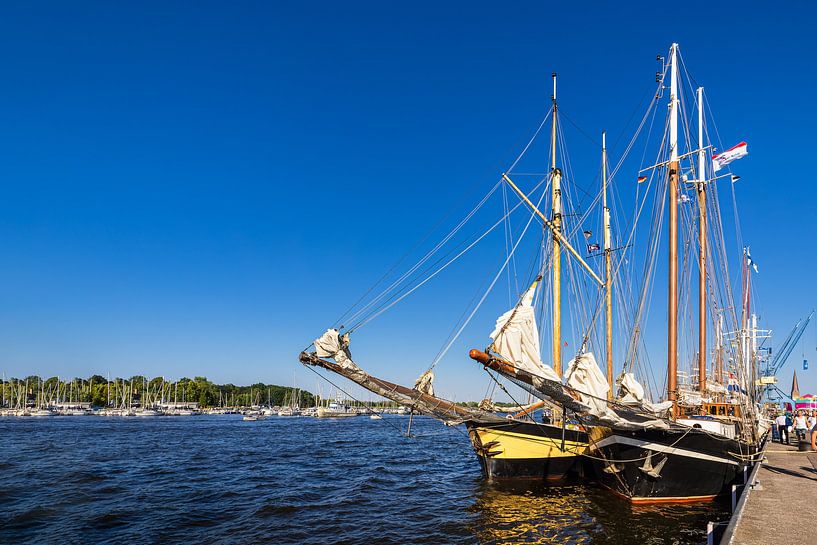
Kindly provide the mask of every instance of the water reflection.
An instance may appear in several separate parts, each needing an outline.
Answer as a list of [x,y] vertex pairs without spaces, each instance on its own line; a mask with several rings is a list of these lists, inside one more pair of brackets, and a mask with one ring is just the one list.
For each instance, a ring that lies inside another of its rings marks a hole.
[[590,485],[551,486],[528,483],[483,483],[470,510],[477,516],[473,529],[478,544],[507,544],[511,543],[577,545],[698,545],[706,542],[706,528],[708,520],[724,520],[729,517],[724,505],[709,503],[684,505],[632,506],[604,491]]

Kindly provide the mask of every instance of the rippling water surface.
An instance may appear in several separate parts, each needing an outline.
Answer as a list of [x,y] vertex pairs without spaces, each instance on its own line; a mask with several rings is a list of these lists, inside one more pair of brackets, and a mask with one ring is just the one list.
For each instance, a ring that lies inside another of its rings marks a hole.
[[592,486],[511,486],[483,482],[478,464],[462,428],[447,428],[428,418],[414,418],[414,439],[402,437],[395,428],[405,428],[409,418],[392,416],[379,421],[363,417],[341,420],[272,417],[265,421],[243,422],[240,415],[148,418],[65,417],[0,419],[0,542],[7,543],[369,543],[388,544],[481,543],[542,543],[610,545],[705,544],[707,520],[723,520],[729,516],[719,504],[635,508]]

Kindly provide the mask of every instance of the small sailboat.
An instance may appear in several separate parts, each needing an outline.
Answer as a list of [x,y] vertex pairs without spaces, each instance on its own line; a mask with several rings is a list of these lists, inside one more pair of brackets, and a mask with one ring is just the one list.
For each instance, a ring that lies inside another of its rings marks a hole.
[[342,418],[355,417],[362,414],[340,401],[334,401],[329,403],[326,407],[319,407],[316,412],[315,416],[319,418]]
[[301,416],[302,412],[299,405],[298,399],[300,398],[299,391],[297,388],[293,387],[287,394],[284,401],[285,405],[278,410],[277,415],[283,417],[288,417]]
[[259,421],[264,420],[268,417],[260,411],[249,411],[243,414],[242,421]]

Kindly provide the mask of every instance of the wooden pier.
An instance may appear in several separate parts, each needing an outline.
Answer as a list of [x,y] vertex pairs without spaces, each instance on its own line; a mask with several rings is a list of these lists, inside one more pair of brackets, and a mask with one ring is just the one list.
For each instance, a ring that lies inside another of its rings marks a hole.
[[758,471],[741,508],[737,512],[726,537],[721,543],[725,545],[761,545],[795,543],[803,543],[817,536],[817,527],[814,522],[814,506],[817,499],[817,452],[799,452],[797,447],[771,443],[765,449],[766,457]]

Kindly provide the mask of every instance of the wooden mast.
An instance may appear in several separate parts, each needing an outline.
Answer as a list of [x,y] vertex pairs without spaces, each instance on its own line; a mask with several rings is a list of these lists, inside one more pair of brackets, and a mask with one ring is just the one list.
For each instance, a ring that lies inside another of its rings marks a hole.
[[668,399],[673,402],[672,411],[673,417],[677,416],[677,352],[678,330],[677,320],[678,316],[678,202],[679,198],[678,183],[679,168],[677,130],[678,113],[677,80],[677,44],[673,43],[671,47],[670,125],[670,133],[669,140],[670,150],[668,203],[669,207],[669,253],[668,276],[668,373],[667,377]]
[[552,74],[553,81],[552,110],[551,154],[552,190],[552,222],[554,226],[554,233],[552,239],[552,270],[553,274],[552,281],[553,315],[553,349],[552,354],[554,371],[560,376],[562,375],[561,356],[561,248],[560,238],[555,234],[561,231],[562,214],[561,209],[561,172],[556,166],[557,105],[556,94],[556,72]]
[[723,317],[720,311],[717,317],[716,328],[715,374],[715,382],[719,384],[723,384]]
[[699,390],[703,396],[706,391],[706,358],[707,354],[706,345],[706,253],[707,246],[706,241],[707,216],[706,205],[706,186],[705,153],[703,146],[703,87],[697,88],[698,108],[698,173],[699,181],[697,185],[698,193],[699,217],[699,231],[698,235],[699,251],[699,313],[698,320],[699,334],[698,367]]
[[607,201],[607,166],[606,133],[602,132],[602,169],[603,191],[603,228],[605,272],[605,294],[606,318],[605,322],[606,330],[606,350],[607,378],[609,387],[608,394],[608,399],[613,399],[614,393],[612,338],[612,265],[611,254],[612,250],[611,239],[610,212]]

